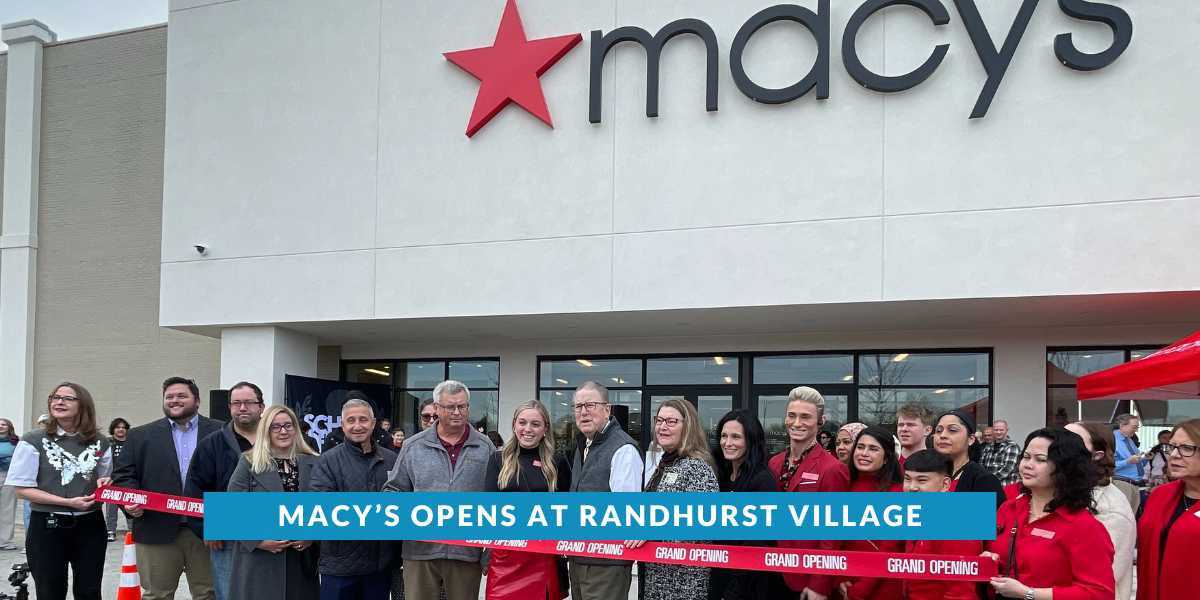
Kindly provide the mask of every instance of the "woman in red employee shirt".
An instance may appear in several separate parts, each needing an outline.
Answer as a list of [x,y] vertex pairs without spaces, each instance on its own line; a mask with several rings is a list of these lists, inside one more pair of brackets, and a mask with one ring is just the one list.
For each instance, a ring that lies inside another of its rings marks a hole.
[[1021,492],[1019,496],[1004,503],[997,512],[997,537],[986,554],[999,562],[1001,576],[990,579],[995,597],[1034,600],[1112,600],[1115,596],[1115,583],[1112,565],[1115,550],[1108,532],[1092,513],[1092,490],[1099,478],[1099,472],[1080,437],[1064,428],[1056,427],[1036,430],[1027,437],[1019,466]]
[[[869,426],[858,434],[853,445],[849,462],[850,492],[902,492],[902,471],[891,432],[878,426]],[[900,600],[902,596],[902,580],[870,577],[861,577],[842,581],[839,586],[842,593],[848,600]],[[905,542],[892,540],[883,541],[861,540],[852,540],[844,543],[842,549],[847,551],[904,553]]]
[[1176,426],[1165,448],[1168,462],[1167,467],[1172,482],[1155,488],[1145,505],[1138,529],[1137,600],[1171,600],[1197,597],[1200,593],[1200,569],[1195,556],[1200,542],[1200,437],[1200,419],[1191,419]]
[[[771,457],[767,466],[779,483],[780,492],[845,492],[848,486],[848,467],[817,444],[817,434],[825,419],[824,411],[825,405],[823,396],[815,389],[801,386],[791,390],[784,420],[785,429],[789,439],[789,448]],[[825,600],[830,594],[834,583],[832,578],[824,575],[784,574],[785,583],[801,600]],[[830,541],[800,541],[780,540],[778,546],[784,548],[818,549],[833,550],[837,545]]]

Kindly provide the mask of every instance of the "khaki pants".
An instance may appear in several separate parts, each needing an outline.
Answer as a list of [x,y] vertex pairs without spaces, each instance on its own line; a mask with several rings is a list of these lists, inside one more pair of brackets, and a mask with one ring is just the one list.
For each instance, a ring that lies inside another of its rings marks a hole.
[[[14,535],[15,517],[17,506],[17,500],[14,487],[5,485],[0,488],[0,544],[11,544]],[[0,481],[6,478],[4,474],[0,474]]]
[[213,577],[209,550],[190,528],[180,527],[175,542],[167,544],[136,544],[136,559],[144,600],[172,600],[179,585],[180,575],[186,573],[188,586],[193,600],[214,600]]
[[1140,495],[1140,489],[1136,486],[1128,482],[1114,478],[1112,482],[1117,488],[1126,498],[1129,502],[1134,515],[1136,515],[1140,505],[1141,496]]
[[570,566],[571,600],[627,600],[632,580],[632,565],[596,565],[580,564],[572,560]]
[[422,560],[407,560],[403,561],[403,572],[405,597],[423,600],[433,600],[439,598],[439,588],[444,588],[446,600],[478,600],[482,573],[481,565],[477,562],[467,562],[448,559]]

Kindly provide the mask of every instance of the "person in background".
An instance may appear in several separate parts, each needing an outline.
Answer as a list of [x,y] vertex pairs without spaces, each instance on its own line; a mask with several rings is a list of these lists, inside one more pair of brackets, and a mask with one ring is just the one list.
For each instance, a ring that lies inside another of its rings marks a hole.
[[997,496],[996,504],[998,508],[1006,499],[1003,487],[998,479],[971,458],[971,449],[975,442],[974,436],[976,425],[974,419],[963,410],[952,410],[942,414],[936,419],[933,437],[935,450],[953,461],[954,469],[951,478],[950,491],[971,492],[992,492]]
[[817,433],[817,444],[827,451],[832,452],[836,452],[835,444],[836,442],[834,433],[824,429],[823,429]]
[[[395,453],[374,443],[373,436],[376,426],[373,407],[364,393],[352,391],[347,394],[341,409],[341,429],[346,441],[321,454],[311,477],[311,492],[380,492],[387,480],[388,470],[396,461]],[[320,600],[385,600],[390,594],[394,544],[389,541],[354,541],[324,540],[319,545]]]
[[[438,416],[436,425],[414,436],[406,442],[383,488],[387,491],[410,492],[479,492],[485,489],[488,464],[496,447],[487,438],[472,428],[470,421],[470,389],[459,381],[445,380],[435,387],[433,397]],[[403,545],[403,572],[405,593],[413,597],[434,599],[444,589],[447,600],[477,600],[482,574],[480,549],[419,541],[406,541]]]
[[[565,457],[555,453],[553,437],[550,433],[550,416],[544,405],[536,399],[519,404],[514,411],[512,426],[513,435],[507,443],[491,455],[487,467],[484,492],[564,492],[569,490],[569,480],[564,476],[569,472]],[[568,582],[559,576],[558,560],[555,556],[514,551],[493,549],[487,568],[485,600],[523,600],[534,598],[541,600],[561,600],[567,596]]]
[[[931,492],[936,493],[949,491],[953,464],[948,458],[932,450],[920,450],[908,456],[904,464],[903,486],[904,492]],[[942,581],[927,579],[901,579],[902,597],[906,600],[977,600],[978,596],[974,582]],[[951,556],[977,556],[983,550],[983,542],[971,540],[921,540],[905,542],[904,552],[908,554],[929,554]]]
[[932,432],[933,413],[927,408],[917,404],[907,404],[902,406],[897,410],[896,421],[896,436],[901,445],[900,456],[901,464],[910,455],[926,448],[926,440]]
[[433,398],[427,398],[421,402],[419,409],[420,423],[420,431],[423,431],[433,426],[437,420],[437,410]]
[[385,432],[392,432],[392,424],[389,418],[382,418],[379,422],[379,429]]
[[[249,381],[240,381],[230,388],[228,405],[231,421],[219,430],[200,440],[194,453],[188,471],[185,495],[202,498],[205,493],[226,491],[229,486],[230,479],[242,455],[251,450],[258,439],[259,423],[265,407],[261,388]],[[234,558],[234,544],[219,540],[206,540],[213,571],[215,600],[228,600]]]
[[[790,390],[783,423],[789,439],[789,447],[769,459],[768,466],[778,482],[780,492],[845,492],[849,487],[849,474],[847,465],[816,445],[816,435],[825,420],[825,400],[819,392],[811,387],[802,386]],[[805,600],[826,600],[833,588],[833,579],[826,575],[798,574],[784,574],[784,579],[793,596]],[[803,541],[781,540],[777,543],[781,547],[808,549],[835,550],[838,544],[831,541]]]
[[983,444],[991,444],[994,440],[994,431],[993,427],[989,425],[985,425],[979,432],[979,441]]
[[[128,432],[131,427],[128,421],[119,417],[112,420],[107,428],[110,438],[110,446],[112,450],[114,463],[118,460],[123,450],[127,437]],[[116,503],[105,503],[104,510],[108,532],[107,541],[112,542],[116,541],[116,534],[118,522],[119,508]],[[128,528],[128,517],[125,522]]]
[[1167,467],[1169,460],[1166,452],[1166,448],[1169,443],[1171,435],[1171,430],[1163,430],[1158,433],[1158,444],[1148,452],[1148,486],[1155,487],[1169,481]]
[[[290,493],[310,491],[312,472],[318,460],[317,455],[299,434],[299,420],[288,407],[277,405],[267,408],[258,421],[255,434],[256,443],[239,457],[226,489],[230,492],[283,492]],[[242,540],[227,543],[233,549],[229,595],[232,600],[316,600],[321,596],[316,561],[317,547],[310,541],[284,540]]]
[[1019,479],[1017,468],[1021,450],[1009,437],[1009,429],[1007,421],[997,418],[990,429],[990,434],[985,433],[985,439],[979,463],[999,480],[1003,486],[1017,483]]
[[1114,546],[1113,572],[1116,583],[1116,597],[1121,600],[1128,600],[1132,595],[1133,564],[1136,541],[1136,520],[1123,494],[1110,482],[1115,464],[1112,451],[1114,440],[1111,427],[1106,424],[1097,422],[1077,422],[1066,425],[1066,429],[1080,436],[1099,470],[1099,479],[1092,491],[1096,518],[1104,525]]
[[[576,428],[579,432],[571,469],[572,475],[570,492],[638,492],[642,490],[644,463],[635,440],[626,433],[612,414],[607,387],[593,381],[586,381],[575,390],[572,401]],[[627,600],[632,581],[632,563],[628,561],[577,557],[569,559],[570,571],[571,598],[586,600]]]
[[1016,498],[1006,501],[997,512],[997,536],[985,554],[999,563],[999,576],[991,578],[990,585],[997,597],[1033,600],[1110,600],[1116,598],[1113,568],[1114,548],[1107,531],[1091,511],[1093,489],[1099,478],[1099,471],[1079,436],[1060,427],[1037,429],[1027,437],[1019,467],[1021,491]]
[[[717,424],[718,442],[712,451],[719,490],[723,492],[745,493],[750,492],[778,492],[777,481],[767,466],[767,445],[763,428],[757,417],[749,410],[738,409],[726,413]],[[710,575],[708,600],[768,600],[778,597],[785,588],[782,579],[778,574],[764,571],[749,571],[713,568]],[[721,544],[760,546],[772,546],[771,541],[722,541]]]
[[391,444],[393,449],[398,452],[402,448],[405,438],[405,433],[402,428],[396,427],[391,432]]
[[15,521],[17,501],[16,488],[5,484],[12,457],[20,440],[10,419],[0,418],[0,487],[0,511],[0,550],[10,551],[19,549],[12,543],[15,527]]
[[1114,431],[1115,442],[1114,455],[1116,466],[1113,478],[1114,482],[1125,495],[1130,504],[1134,514],[1137,514],[1140,503],[1140,488],[1146,484],[1145,463],[1146,456],[1140,452],[1139,448],[1133,437],[1140,425],[1140,419],[1130,414],[1122,414],[1115,418],[1117,427]]
[[100,600],[104,561],[107,543],[104,519],[94,498],[95,490],[108,484],[113,464],[108,439],[97,430],[94,400],[88,390],[79,384],[64,381],[53,389],[46,400],[50,421],[41,429],[26,434],[18,444],[12,459],[6,484],[17,488],[17,494],[32,505],[30,528],[26,535],[26,552],[37,598],[44,600],[66,600],[69,566],[74,600]]
[[[660,405],[654,419],[655,441],[664,453],[654,472],[645,488],[645,492],[719,492],[717,478],[707,446],[707,439],[694,405],[682,398],[669,398]],[[707,600],[710,571],[707,567],[643,563],[641,588],[644,593],[644,600]],[[626,547],[637,548],[645,543],[641,540],[626,541]]]
[[504,446],[504,441],[498,432],[494,431],[490,431],[486,433],[486,436],[492,443],[495,447],[500,448]]
[[1168,468],[1171,482],[1158,487],[1150,494],[1138,526],[1137,600],[1172,600],[1196,597],[1198,583],[1196,550],[1200,543],[1200,419],[1190,419],[1179,424],[1173,429],[1165,450],[1169,459]]
[[[191,459],[200,440],[221,429],[224,423],[200,415],[199,389],[193,380],[181,377],[170,377],[162,383],[164,418],[132,429],[114,471],[113,482],[117,487],[149,491],[178,496],[183,495]],[[167,600],[174,597],[181,577],[185,572],[193,600],[213,600],[215,594],[210,552],[203,542],[203,519],[145,510],[139,505],[131,504],[123,507],[127,517],[133,517],[131,527],[136,546],[137,562],[144,600]]]
[[[902,471],[892,434],[881,426],[869,426],[857,435],[849,464],[850,492],[902,492]],[[861,577],[856,579],[845,579],[840,582],[839,588],[843,596],[850,600],[901,600],[902,585],[900,580],[871,577]],[[904,541],[890,540],[852,540],[843,543],[841,549],[847,551],[901,553],[904,548]]]
[[843,425],[838,430],[835,443],[836,453],[837,459],[844,464],[849,465],[854,445],[854,441],[857,437],[867,426],[859,422],[851,422]]

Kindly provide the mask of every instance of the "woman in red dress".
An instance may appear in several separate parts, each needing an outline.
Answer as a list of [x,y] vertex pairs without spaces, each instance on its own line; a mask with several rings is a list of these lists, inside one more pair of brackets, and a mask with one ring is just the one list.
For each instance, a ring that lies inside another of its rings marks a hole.
[[[901,492],[903,476],[892,435],[888,430],[878,426],[868,426],[858,434],[852,447],[849,464],[850,484],[849,492]],[[848,600],[901,600],[903,588],[901,580],[869,577],[862,577],[842,581],[839,586],[842,593]],[[847,551],[904,553],[905,542],[892,540],[881,541],[865,540],[852,540],[844,543],[842,549]]]
[[1200,419],[1191,419],[1177,425],[1164,449],[1167,456],[1167,470],[1173,482],[1156,487],[1145,504],[1138,529],[1137,600],[1172,600],[1200,596],[1200,571],[1197,567],[1196,554],[1200,541],[1200,439]]
[[[534,400],[519,404],[514,413],[512,424],[513,434],[500,450],[494,453],[489,463],[486,478],[486,491],[539,492],[566,491],[569,487],[569,471],[563,457],[555,455],[552,436],[548,435],[550,422],[548,411],[540,402]],[[556,556],[496,549],[492,550],[487,572],[486,600],[561,600],[567,596],[565,580],[560,580]]]
[[1092,489],[1101,475],[1079,435],[1060,427],[1038,429],[1027,437],[1019,465],[1020,494],[1002,505],[997,513],[997,537],[985,554],[999,562],[999,576],[990,580],[994,597],[1033,600],[1112,600],[1115,596],[1115,581],[1112,566],[1115,551],[1109,534],[1093,513]]

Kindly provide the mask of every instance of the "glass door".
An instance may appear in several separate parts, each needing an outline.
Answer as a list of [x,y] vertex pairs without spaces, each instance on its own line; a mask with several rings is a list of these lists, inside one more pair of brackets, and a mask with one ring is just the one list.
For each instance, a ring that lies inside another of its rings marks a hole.
[[692,404],[697,410],[701,425],[706,433],[710,446],[715,443],[717,436],[715,428],[721,417],[738,405],[739,394],[735,386],[693,386],[689,387],[655,386],[647,389],[647,408],[643,441],[643,448],[648,447],[649,441],[653,439],[654,418],[660,405],[669,398],[683,398]]

